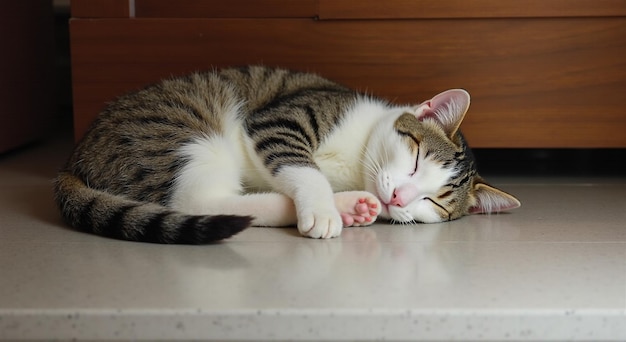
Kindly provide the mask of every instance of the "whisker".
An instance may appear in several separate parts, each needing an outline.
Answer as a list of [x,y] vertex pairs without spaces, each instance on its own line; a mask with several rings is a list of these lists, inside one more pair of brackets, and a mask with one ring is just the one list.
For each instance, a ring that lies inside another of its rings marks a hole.
[[364,146],[362,153],[365,159],[360,163],[363,165],[369,179],[375,182],[379,173],[380,173],[381,167],[378,161],[374,157],[367,147],[368,146]]

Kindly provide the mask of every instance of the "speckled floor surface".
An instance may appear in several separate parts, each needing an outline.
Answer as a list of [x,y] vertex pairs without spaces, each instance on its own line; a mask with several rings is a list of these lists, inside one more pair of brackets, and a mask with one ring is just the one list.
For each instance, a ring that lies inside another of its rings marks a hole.
[[553,340],[626,340],[626,178],[519,178],[491,177],[492,182],[519,197],[524,206],[508,214],[471,216],[449,223],[407,226],[374,225],[368,228],[347,228],[339,239],[313,240],[300,237],[294,229],[252,228],[223,243],[206,246],[167,246],[124,242],[89,235],[69,229],[62,223],[51,198],[50,180],[70,150],[70,143],[57,140],[0,156],[0,340],[264,340]]

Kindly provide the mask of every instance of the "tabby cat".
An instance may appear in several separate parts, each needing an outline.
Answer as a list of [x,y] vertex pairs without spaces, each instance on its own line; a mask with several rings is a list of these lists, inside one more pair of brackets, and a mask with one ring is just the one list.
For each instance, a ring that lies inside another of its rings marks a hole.
[[63,217],[72,227],[101,235],[127,240],[164,243],[200,244],[225,239],[250,226],[296,226],[302,235],[314,238],[339,237],[343,227],[369,225],[379,217],[403,224],[454,220],[466,214],[495,212],[519,207],[520,202],[512,196],[485,183],[477,173],[472,154],[458,128],[471,102],[465,90],[449,90],[417,105],[396,105],[362,94],[314,74],[260,66],[248,66],[172,78],[120,97],[102,111],[55,180],[55,197]]

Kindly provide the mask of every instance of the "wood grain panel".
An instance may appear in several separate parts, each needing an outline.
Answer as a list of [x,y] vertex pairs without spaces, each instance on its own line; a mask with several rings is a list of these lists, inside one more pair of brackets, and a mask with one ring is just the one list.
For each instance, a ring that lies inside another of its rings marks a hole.
[[45,0],[30,0],[28,1],[11,1],[3,3],[0,13],[0,45],[4,51],[0,56],[0,154],[21,145],[46,136],[50,131],[55,116],[54,87],[54,59],[55,55],[53,31],[54,27],[52,2]]
[[261,1],[257,0],[232,0],[228,1],[218,0],[179,0],[175,1],[167,0],[135,0],[136,5],[136,17],[173,18],[215,18],[226,17],[235,18],[258,17],[274,18],[281,17],[304,17],[311,18],[317,16],[317,4],[316,0],[265,0]]
[[194,19],[76,20],[71,23],[75,124],[76,136],[80,137],[103,104],[117,95],[165,77],[216,67],[260,63],[316,72],[354,87],[396,102],[414,102],[423,100],[444,89],[459,87],[467,89],[472,95],[472,107],[462,127],[473,147],[626,147],[626,113],[622,102],[626,81],[626,18],[562,18],[558,19],[422,20],[317,21],[302,19]]
[[130,8],[131,10],[130,0],[71,0],[70,5],[72,17],[77,18],[128,18],[130,15]]
[[469,1],[447,0],[357,0],[319,0],[319,19],[382,19],[433,18],[509,18],[532,17],[584,17],[607,16],[626,16],[626,1],[622,0],[519,0],[513,1],[491,0],[473,0]]

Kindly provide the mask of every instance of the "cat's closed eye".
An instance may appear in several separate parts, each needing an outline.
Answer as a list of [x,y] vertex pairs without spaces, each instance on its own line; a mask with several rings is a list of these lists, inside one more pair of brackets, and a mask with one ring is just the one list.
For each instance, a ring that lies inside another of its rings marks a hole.
[[413,170],[413,171],[408,175],[412,177],[413,176],[416,174],[419,166],[419,158],[420,152],[419,154],[420,149],[418,144],[416,151],[415,156],[414,154],[415,164]]
[[451,220],[451,213],[443,206],[431,198],[429,197],[425,197],[424,200],[427,200],[431,202],[436,208],[436,210],[437,210],[444,214],[443,216],[442,214],[442,218],[445,218],[447,215],[447,221]]

